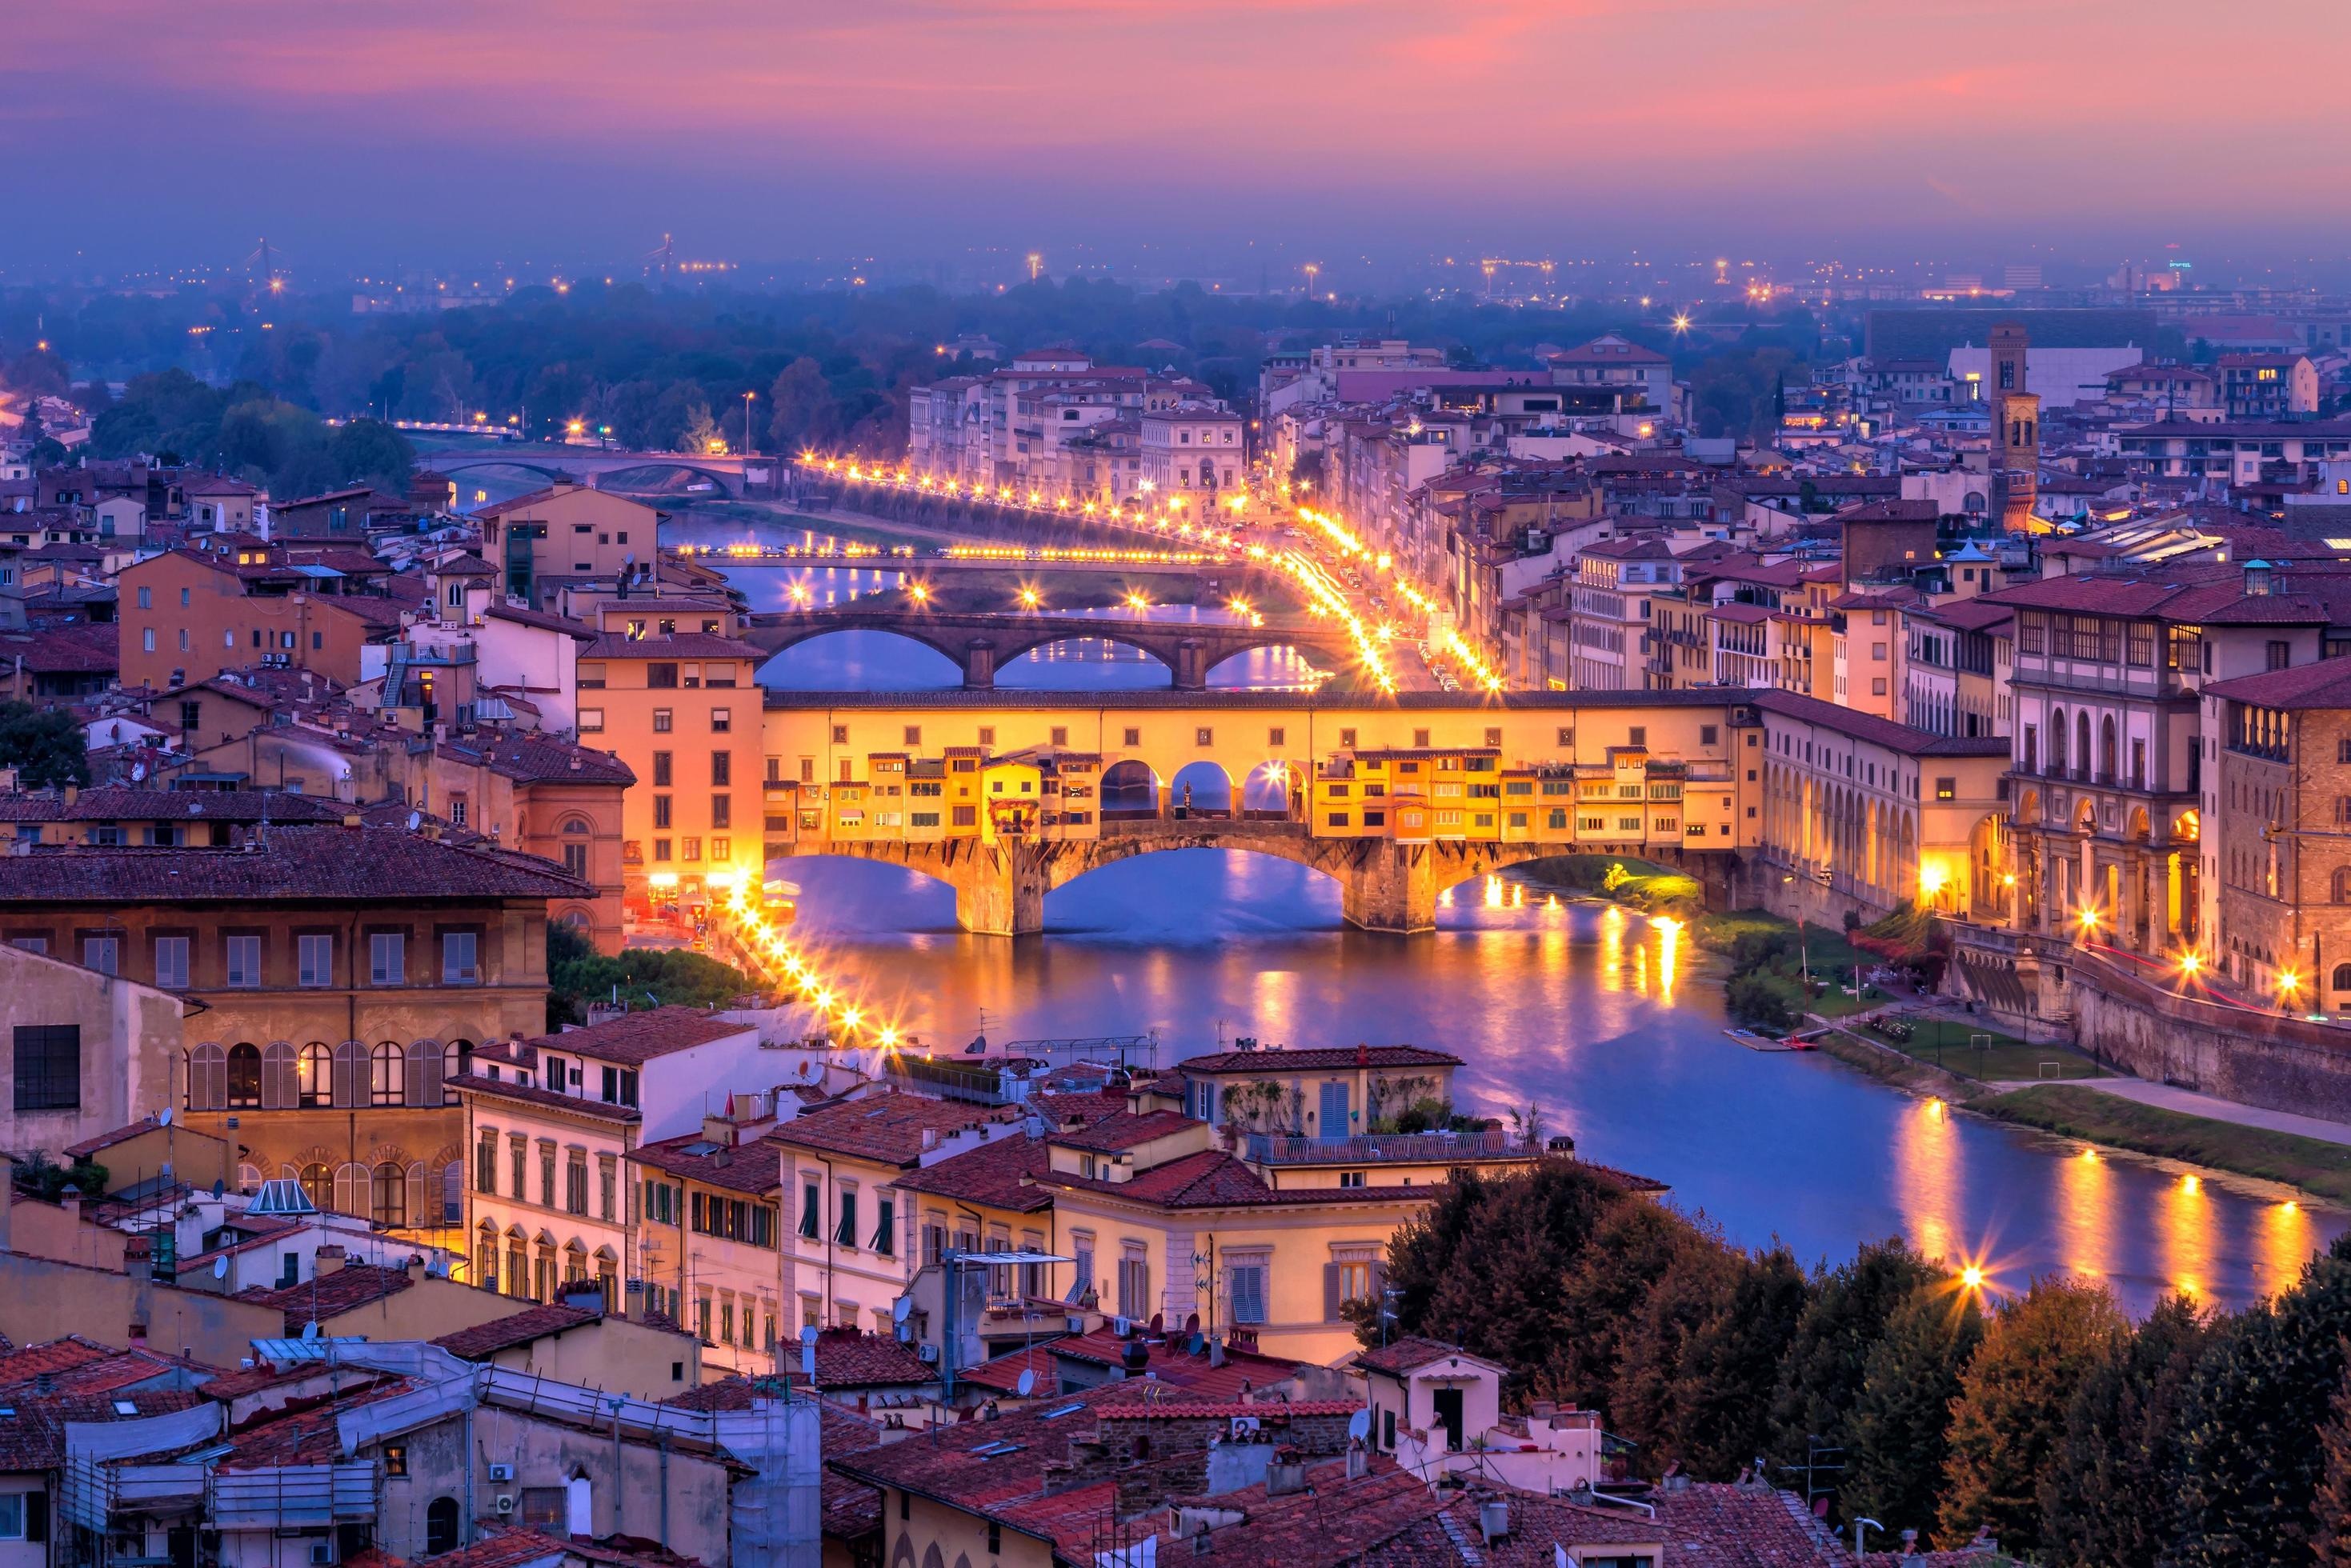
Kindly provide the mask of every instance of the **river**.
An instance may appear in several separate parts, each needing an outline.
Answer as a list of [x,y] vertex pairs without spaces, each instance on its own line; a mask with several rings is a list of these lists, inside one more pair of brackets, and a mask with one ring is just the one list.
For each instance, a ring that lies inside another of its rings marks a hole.
[[[1931,1254],[1980,1265],[2000,1289],[2062,1270],[2105,1278],[2134,1312],[2177,1288],[2231,1306],[2280,1288],[2347,1220],[2252,1183],[2210,1175],[2195,1181],[2150,1163],[1962,1115],[1891,1089],[1823,1055],[1751,1053],[1725,1037],[1719,961],[1681,947],[1665,961],[1666,936],[1641,917],[1595,903],[1557,902],[1536,884],[1510,876],[1453,890],[1433,935],[1398,940],[1345,927],[1336,885],[1290,862],[1238,853],[1179,851],[1135,858],[1097,871],[1048,897],[1046,936],[1017,942],[960,933],[948,888],[902,868],[852,859],[803,859],[778,869],[801,886],[799,932],[873,1011],[935,1044],[963,1043],[984,1023],[994,1039],[1157,1033],[1164,1064],[1239,1034],[1294,1046],[1412,1042],[1461,1055],[1460,1097],[1489,1115],[1531,1101],[1591,1158],[1667,1181],[1676,1202],[1747,1246],[1783,1241],[1806,1262],[1844,1258],[1861,1241],[1900,1233]],[[910,690],[954,684],[946,659],[888,634],[848,632],[803,645],[770,662],[763,682],[797,690]],[[1118,690],[1167,684],[1165,670],[1127,649],[1075,643],[1005,665],[1002,687]],[[1280,654],[1217,673],[1217,684],[1274,684],[1295,675],[1295,660]],[[871,590],[871,576],[814,566],[804,579],[812,594]],[[773,567],[734,575],[757,607],[786,592]]]

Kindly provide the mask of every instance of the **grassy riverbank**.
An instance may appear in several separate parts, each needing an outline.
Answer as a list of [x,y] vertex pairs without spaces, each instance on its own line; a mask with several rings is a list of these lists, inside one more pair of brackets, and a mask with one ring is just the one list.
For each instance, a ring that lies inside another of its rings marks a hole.
[[2075,1086],[2051,1085],[1980,1096],[1969,1101],[1969,1108],[1998,1118],[2099,1144],[2290,1185],[2331,1202],[2351,1206],[2351,1147],[2184,1114]]

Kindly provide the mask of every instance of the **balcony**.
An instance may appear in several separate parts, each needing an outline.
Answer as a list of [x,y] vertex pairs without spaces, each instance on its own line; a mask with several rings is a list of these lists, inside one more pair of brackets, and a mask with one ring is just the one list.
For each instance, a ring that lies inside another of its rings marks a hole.
[[1313,1165],[1374,1163],[1458,1163],[1465,1160],[1499,1158],[1525,1152],[1524,1142],[1505,1132],[1489,1130],[1471,1133],[1438,1132],[1399,1134],[1368,1134],[1330,1138],[1253,1132],[1248,1136],[1244,1157],[1250,1163],[1264,1165]]

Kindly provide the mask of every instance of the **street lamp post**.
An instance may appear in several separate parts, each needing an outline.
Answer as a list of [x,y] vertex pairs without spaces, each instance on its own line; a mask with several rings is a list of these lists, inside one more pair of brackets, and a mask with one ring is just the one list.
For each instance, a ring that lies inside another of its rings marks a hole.
[[747,389],[743,395],[746,407],[744,438],[744,456],[747,458],[755,454],[755,445],[752,430],[752,406],[757,392]]

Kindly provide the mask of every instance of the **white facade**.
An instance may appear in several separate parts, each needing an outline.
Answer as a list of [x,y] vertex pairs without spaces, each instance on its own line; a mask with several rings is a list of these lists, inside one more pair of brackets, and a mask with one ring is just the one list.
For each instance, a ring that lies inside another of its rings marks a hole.
[[1142,419],[1143,478],[1161,498],[1184,497],[1197,504],[1213,502],[1218,495],[1234,492],[1245,485],[1248,462],[1242,421],[1238,415],[1196,405],[1146,412]]

